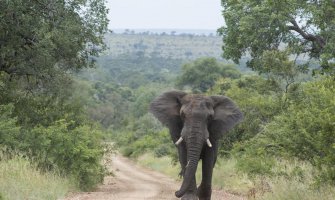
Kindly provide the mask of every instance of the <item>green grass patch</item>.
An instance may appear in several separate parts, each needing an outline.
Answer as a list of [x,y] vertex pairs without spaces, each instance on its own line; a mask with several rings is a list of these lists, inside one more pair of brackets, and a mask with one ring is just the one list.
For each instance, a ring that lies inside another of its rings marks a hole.
[[178,175],[180,171],[180,166],[178,165],[173,165],[173,162],[171,158],[167,156],[160,157],[158,158],[156,157],[152,154],[147,153],[142,155],[137,158],[137,162],[141,165],[149,168],[167,175],[172,178],[176,180],[180,178],[179,177]]
[[12,200],[16,199],[37,200],[50,200],[63,198],[68,192],[76,190],[74,185],[71,180],[67,178],[61,177],[55,172],[42,172],[39,170],[27,160],[19,156],[15,156],[9,159],[5,159],[1,158],[0,167],[0,200]]
[[223,189],[231,193],[236,194],[242,195],[247,194],[247,193],[251,187],[252,187],[253,183],[250,179],[247,174],[243,173],[237,171],[236,165],[237,161],[234,159],[221,159],[219,158],[214,168],[212,181],[214,186],[218,188]]

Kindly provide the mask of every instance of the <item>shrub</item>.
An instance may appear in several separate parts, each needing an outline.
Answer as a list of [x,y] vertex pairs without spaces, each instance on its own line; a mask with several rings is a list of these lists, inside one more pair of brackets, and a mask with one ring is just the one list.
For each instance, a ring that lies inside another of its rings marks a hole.
[[288,109],[288,112],[283,113],[275,118],[275,120],[267,125],[264,131],[264,135],[270,139],[275,144],[282,147],[282,152],[287,152],[289,155],[297,157],[300,159],[308,161],[319,168],[322,172],[322,179],[335,183],[335,108],[335,103],[334,99],[335,89],[335,81],[330,76],[321,80],[304,84],[299,93],[298,98],[294,100]]
[[17,125],[17,119],[11,116],[14,108],[15,107],[11,104],[7,104],[9,105],[0,105],[0,145],[2,144],[6,144],[11,146],[12,147],[18,146],[19,142],[15,137],[20,134],[20,126]]
[[63,120],[59,120],[54,125],[47,127],[41,127],[43,126],[36,127],[28,134],[25,143],[29,145],[27,150],[30,149],[32,156],[38,158],[39,165],[46,169],[51,169],[55,168],[58,169],[65,174],[74,176],[78,181],[80,188],[85,190],[89,189],[102,181],[104,173],[103,167],[100,163],[104,152],[101,142],[101,133],[86,125],[80,126],[72,130],[68,130],[69,123],[67,123]]
[[[335,103],[334,99],[335,89],[335,81],[330,77],[325,77],[317,81],[306,83],[301,85],[292,99],[288,99],[289,103],[286,112],[282,112],[276,116],[269,123],[265,124],[264,128],[257,136],[234,147],[234,151],[249,159],[249,167],[259,166],[260,162],[257,157],[267,160],[272,159],[277,157],[281,158],[285,158],[289,160],[293,157],[309,162],[313,165],[318,168],[320,172],[317,176],[317,180],[324,183],[328,182],[335,185],[335,123]],[[241,167],[242,169],[251,173],[260,173],[261,171],[254,171],[250,169]]]
[[11,110],[14,108],[10,105],[0,106],[0,111],[2,115],[0,115],[0,145],[5,146],[13,150],[15,149],[25,153],[28,157],[37,162],[40,169],[47,170],[58,170],[65,175],[72,176],[77,180],[80,187],[85,190],[95,186],[98,183],[102,181],[104,174],[104,167],[100,164],[104,152],[101,139],[102,135],[100,131],[95,130],[95,128],[87,125],[82,125],[71,129],[72,124],[64,120],[60,120],[47,127],[41,126],[37,126],[31,129],[22,130],[16,123],[16,119],[11,117]]

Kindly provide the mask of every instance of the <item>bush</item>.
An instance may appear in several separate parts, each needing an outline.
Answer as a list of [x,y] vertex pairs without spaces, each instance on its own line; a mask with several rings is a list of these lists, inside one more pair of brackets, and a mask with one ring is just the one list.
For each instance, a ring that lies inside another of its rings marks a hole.
[[73,176],[77,179],[81,189],[87,190],[99,183],[103,180],[104,172],[103,166],[100,163],[104,152],[101,142],[102,135],[99,131],[95,130],[88,126],[79,126],[72,130],[67,129],[70,124],[62,120],[55,123],[55,124],[46,128],[41,126],[34,128],[28,135],[29,135],[24,143],[29,144],[29,148],[33,156],[38,158],[39,165],[46,169],[51,169],[55,168],[60,170],[62,173]]
[[118,147],[120,147],[122,154],[129,157],[136,157],[146,152],[153,152],[155,156],[159,157],[167,155],[173,155],[175,152],[175,148],[169,133],[167,129],[163,128],[161,124],[150,114],[146,114],[136,120],[125,130],[120,131],[117,133],[115,133],[113,137],[117,143]]
[[35,162],[37,162],[40,169],[47,170],[59,170],[62,174],[72,176],[77,180],[80,187],[85,190],[95,186],[98,183],[102,181],[104,174],[104,168],[100,163],[104,152],[101,139],[102,133],[87,125],[83,125],[71,129],[72,125],[71,122],[67,122],[64,120],[60,120],[47,127],[37,126],[31,129],[22,129],[16,125],[16,118],[11,118],[11,112],[14,106],[8,105],[2,106],[0,108],[1,115],[0,116],[0,145],[6,146],[11,150],[18,150],[23,152]]
[[322,172],[322,178],[335,184],[335,111],[335,103],[334,99],[335,89],[335,82],[331,76],[318,81],[307,83],[303,86],[299,92],[298,98],[294,100],[288,109],[288,111],[276,117],[274,121],[267,125],[263,134],[277,145],[282,147],[281,150],[300,159],[308,161],[319,168]]
[[11,147],[14,147],[18,145],[20,141],[16,140],[15,136],[18,136],[20,133],[20,126],[17,125],[17,118],[14,118],[11,116],[14,108],[15,107],[11,104],[7,104],[9,105],[0,105],[0,146],[1,144],[5,144],[9,145],[9,143]]
[[190,63],[185,64],[182,66],[181,73],[176,80],[176,86],[180,88],[187,86],[191,88],[193,92],[198,92],[202,93],[207,91],[209,89],[214,86],[216,81],[221,77],[229,77],[233,79],[240,77],[240,72],[236,69],[234,65],[226,64],[219,62],[214,58],[209,57],[207,58],[200,58]]
[[[335,123],[335,103],[334,99],[335,89],[335,81],[330,77],[325,77],[317,81],[302,84],[296,92],[295,98],[288,99],[289,103],[286,112],[282,112],[276,116],[269,123],[265,124],[264,128],[257,136],[234,147],[234,151],[247,158],[250,167],[260,167],[260,161],[258,157],[267,161],[277,157],[284,158],[289,160],[293,157],[309,162],[320,170],[316,179],[324,183],[328,182],[335,185]],[[255,171],[251,169],[241,167],[243,170],[252,173],[260,173],[259,169]]]

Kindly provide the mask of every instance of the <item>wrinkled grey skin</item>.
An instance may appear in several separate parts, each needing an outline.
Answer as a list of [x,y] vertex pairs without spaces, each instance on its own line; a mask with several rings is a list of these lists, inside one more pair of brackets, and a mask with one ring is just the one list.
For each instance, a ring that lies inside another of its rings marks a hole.
[[[162,94],[152,101],[150,105],[150,110],[159,121],[169,129],[173,142],[176,143],[181,136],[184,140],[177,145],[180,164],[182,169],[181,173],[183,180],[180,190],[176,191],[175,195],[183,200],[195,200],[199,198],[201,200],[210,200],[212,191],[211,187],[213,167],[216,161],[218,149],[218,140],[229,130],[242,120],[243,115],[233,101],[227,97],[223,96],[209,96],[190,94],[180,91],[170,91]],[[202,181],[198,188],[196,184],[195,175],[199,159],[202,159]],[[211,145],[205,143],[208,138]]]

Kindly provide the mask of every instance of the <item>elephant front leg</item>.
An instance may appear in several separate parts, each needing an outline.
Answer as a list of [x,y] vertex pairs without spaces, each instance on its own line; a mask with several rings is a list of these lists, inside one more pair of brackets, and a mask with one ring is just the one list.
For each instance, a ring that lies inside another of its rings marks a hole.
[[198,200],[197,193],[196,180],[195,175],[194,175],[191,181],[193,182],[190,185],[190,186],[189,190],[185,193],[181,199],[182,200]]
[[[180,174],[183,178],[184,176],[184,175],[187,163],[187,156],[186,147],[185,143],[181,143],[178,147],[178,155],[181,167],[181,171]],[[198,198],[196,194],[197,189],[196,184],[196,180],[195,176],[191,179],[192,182],[189,189],[181,199],[182,200],[198,200]]]
[[213,169],[215,162],[216,157],[217,145],[213,145],[213,147],[212,148],[208,147],[203,151],[205,151],[203,155],[202,162],[202,181],[198,188],[197,193],[198,198],[199,196],[199,200],[209,200],[211,199],[212,187],[212,179]]

